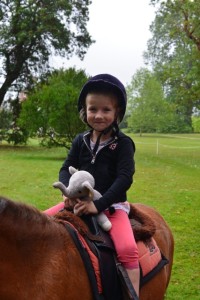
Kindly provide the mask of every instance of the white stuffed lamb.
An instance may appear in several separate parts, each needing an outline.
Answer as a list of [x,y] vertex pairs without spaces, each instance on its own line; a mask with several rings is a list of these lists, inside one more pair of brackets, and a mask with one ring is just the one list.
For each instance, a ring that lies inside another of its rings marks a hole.
[[[72,176],[70,178],[68,187],[66,187],[63,183],[59,182],[55,182],[53,185],[54,188],[59,188],[63,194],[64,195],[69,198],[79,198],[83,200],[89,196],[93,201],[97,200],[102,196],[99,192],[94,189],[95,182],[94,178],[89,172],[85,171],[79,171],[74,168],[71,165],[69,168],[69,172]],[[106,215],[102,212],[97,215],[97,220],[98,224],[102,227],[103,230],[108,231],[111,229],[112,225]],[[76,215],[76,211],[74,208],[74,212]]]

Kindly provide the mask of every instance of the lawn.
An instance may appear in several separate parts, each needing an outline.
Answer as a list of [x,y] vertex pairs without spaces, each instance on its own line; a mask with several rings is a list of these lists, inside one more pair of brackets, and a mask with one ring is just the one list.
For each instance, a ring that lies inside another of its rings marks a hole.
[[[171,281],[168,290],[166,300],[182,300],[186,299],[195,300],[200,299],[200,276],[199,239],[200,217],[200,134],[188,135],[152,135],[148,134],[141,137],[137,135],[131,135],[135,142],[136,146],[136,152],[135,156],[136,164],[136,172],[134,176],[134,183],[128,193],[130,202],[141,202],[154,207],[161,213],[170,226],[173,232],[175,240],[175,253],[173,271]],[[15,200],[29,203],[43,210],[61,201],[61,197],[59,191],[52,188],[52,183],[58,179],[58,172],[63,161],[66,155],[66,150],[62,148],[47,149],[38,147],[32,140],[29,145],[25,147],[12,147],[1,143],[0,148],[0,194]]]

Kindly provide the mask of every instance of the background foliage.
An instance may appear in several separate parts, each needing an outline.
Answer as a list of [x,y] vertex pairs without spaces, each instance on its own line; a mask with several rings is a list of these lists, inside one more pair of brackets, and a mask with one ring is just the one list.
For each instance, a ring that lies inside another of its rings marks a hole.
[[166,99],[171,103],[175,103],[177,115],[181,118],[187,127],[191,127],[191,119],[194,108],[200,109],[200,39],[200,19],[199,21],[200,3],[198,0],[191,1],[191,0],[174,1],[168,0],[166,1],[156,0],[149,1],[156,7],[156,17],[150,27],[152,33],[152,37],[148,42],[148,49],[144,56],[146,60],[146,62],[150,64],[155,74],[162,84]]
[[0,107],[3,102],[6,93],[12,86],[15,91],[19,91],[23,89],[29,89],[37,80],[40,76],[46,74],[49,68],[49,57],[51,54],[69,57],[72,53],[76,53],[81,58],[83,58],[87,49],[91,44],[92,40],[87,30],[87,22],[89,18],[89,13],[88,8],[90,0],[69,1],[57,0],[58,1],[48,0],[37,1],[29,0],[22,1],[14,0],[8,0],[6,1],[0,1],[0,74],[3,78],[3,83],[0,88]]
[[[151,5],[155,6],[155,18],[150,27],[153,36],[148,42],[148,48],[144,55],[145,61],[148,68],[143,68],[136,71],[127,87],[129,107],[127,116],[122,125],[124,129],[129,126],[129,132],[199,132],[198,121],[200,114],[200,25],[199,17],[200,2],[196,0],[171,1],[151,0]],[[38,97],[44,93],[44,85],[51,76],[55,77],[66,70],[58,70],[54,74],[49,68],[48,61],[51,54],[69,57],[73,53],[77,53],[82,59],[92,41],[86,29],[88,18],[88,8],[91,1],[58,1],[50,3],[45,1],[39,1],[37,6],[35,1],[13,1],[0,1],[0,39],[1,43],[0,56],[2,63],[0,71],[5,80],[0,89],[0,103],[4,97],[7,90],[12,86],[18,91],[23,88],[28,95],[32,95],[32,90],[37,89]],[[51,115],[47,105],[43,107],[42,116],[35,119],[35,128],[42,128],[43,142],[52,146],[53,138],[60,132],[66,136],[68,145],[78,128],[75,118],[70,119],[71,124],[64,125],[61,118],[57,123],[56,109],[53,111],[53,102],[61,104],[61,88],[50,91],[54,98],[47,99],[48,95],[47,90],[49,86],[46,90],[46,104],[48,100],[51,107]],[[5,139],[15,144],[26,143],[28,136],[36,131],[32,122],[22,117],[18,120],[21,106],[18,95],[14,100],[8,99],[9,105],[3,106],[0,110],[0,115],[5,119],[5,115],[10,113],[14,116],[7,118],[7,126],[1,124],[0,140]],[[75,79],[74,85],[70,82],[71,90],[70,95],[76,94],[77,84]],[[40,107],[32,107],[33,114],[42,108],[40,103]],[[60,142],[57,138],[57,145],[63,145],[63,141],[60,136]],[[39,105],[40,99],[34,102],[35,106]],[[47,115],[50,119],[47,127]],[[73,135],[68,134],[73,128]],[[31,101],[32,96],[26,101]],[[44,139],[44,134],[49,137]],[[66,116],[62,112],[61,117]],[[43,89],[40,94],[39,88]]]
[[180,121],[180,118],[177,118],[175,111],[175,106],[169,103],[165,98],[161,83],[153,72],[151,72],[147,69],[143,68],[136,72],[132,79],[131,83],[127,86],[128,102],[128,110],[127,114],[128,130],[130,132],[140,132],[141,135],[144,132],[177,132],[185,131],[185,127],[183,125]]
[[71,68],[65,71],[63,70],[53,72],[51,76],[49,76],[47,80],[36,87],[29,96],[27,101],[23,102],[19,119],[18,120],[18,125],[22,128],[28,128],[30,136],[40,136],[42,145],[53,146],[63,146],[67,148],[71,147],[71,143],[77,133],[85,130],[85,126],[78,117],[77,105],[77,101],[81,88],[88,78],[83,70],[78,71],[73,68]]

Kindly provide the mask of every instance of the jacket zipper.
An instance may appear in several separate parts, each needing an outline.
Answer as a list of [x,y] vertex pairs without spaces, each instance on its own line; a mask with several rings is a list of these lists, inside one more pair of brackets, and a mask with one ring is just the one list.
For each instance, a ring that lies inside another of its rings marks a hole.
[[90,152],[92,156],[91,164],[94,164],[96,159],[97,155],[105,146],[106,147],[111,144],[118,139],[117,138],[115,135],[114,139],[113,139],[108,143],[101,148],[98,152],[98,153],[92,154],[94,153],[91,151],[91,149],[87,143],[85,139],[84,137],[83,140],[85,144]]

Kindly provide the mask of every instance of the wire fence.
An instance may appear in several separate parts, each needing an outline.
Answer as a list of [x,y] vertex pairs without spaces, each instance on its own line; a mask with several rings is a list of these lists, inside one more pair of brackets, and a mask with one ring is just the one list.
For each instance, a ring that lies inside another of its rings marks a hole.
[[189,141],[190,140],[193,142],[197,141],[198,144],[199,142],[199,145],[171,145],[163,143],[162,141],[157,138],[156,140],[155,138],[155,142],[151,142],[137,141],[136,139],[135,144],[138,145],[136,144],[146,145],[150,145],[155,146],[156,151],[156,155],[157,153],[158,155],[162,148],[177,149],[184,149],[189,150],[194,149],[200,149],[200,142],[200,138],[196,137],[188,137],[180,136],[169,135],[159,136],[161,137],[165,137],[179,139],[184,139]]

